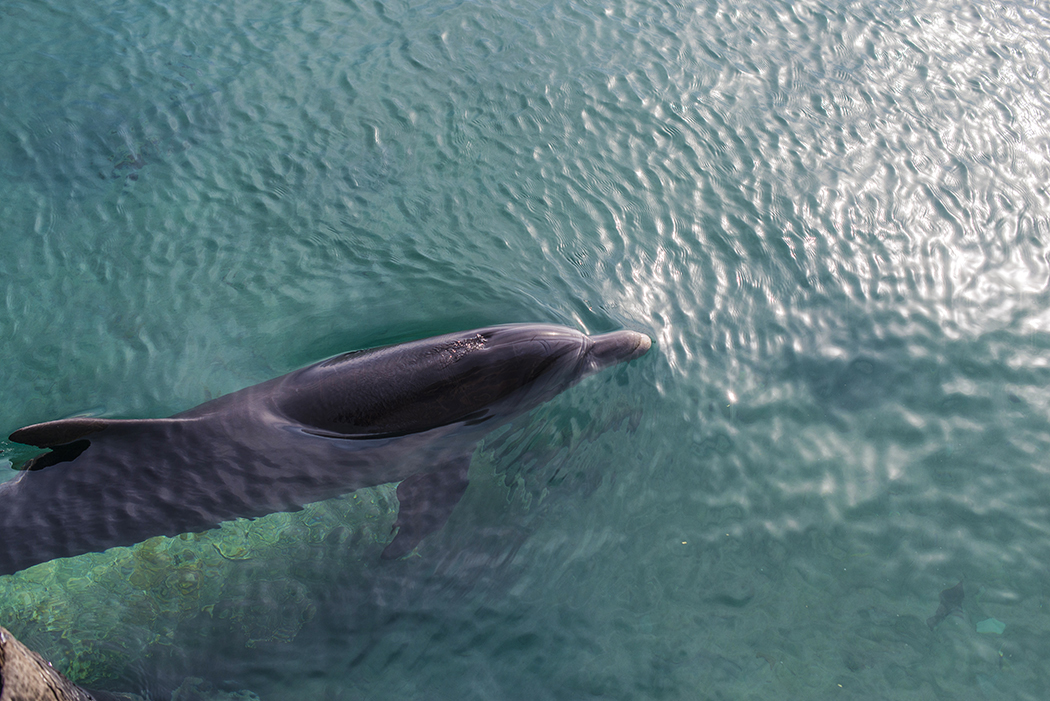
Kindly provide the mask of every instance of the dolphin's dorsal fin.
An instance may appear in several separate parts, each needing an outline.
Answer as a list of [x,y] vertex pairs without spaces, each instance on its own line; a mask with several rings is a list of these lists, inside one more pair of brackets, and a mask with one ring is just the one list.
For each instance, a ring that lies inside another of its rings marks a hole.
[[451,513],[462,497],[468,484],[468,470],[472,455],[472,451],[445,463],[435,471],[409,476],[398,485],[397,492],[400,508],[395,525],[398,529],[397,535],[381,554],[383,559],[392,559],[401,557],[412,551],[424,537],[444,526]]
[[76,417],[31,425],[17,430],[10,435],[9,439],[14,442],[45,448],[66,444],[104,429],[114,421],[91,417]]
[[108,419],[93,417],[76,417],[31,425],[17,430],[9,436],[9,440],[42,448],[51,448],[68,444],[109,428],[127,428],[132,429],[153,426],[166,426],[190,423],[198,419],[169,418],[155,419]]

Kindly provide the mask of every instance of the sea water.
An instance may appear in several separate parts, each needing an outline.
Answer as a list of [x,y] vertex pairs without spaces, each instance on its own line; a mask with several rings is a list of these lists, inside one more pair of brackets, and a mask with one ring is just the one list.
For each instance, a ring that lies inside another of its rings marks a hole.
[[[645,358],[590,379],[486,439],[474,454],[470,489],[446,526],[403,562],[380,562],[397,506],[390,486],[220,529],[42,565],[0,580],[0,622],[80,683],[159,698],[361,699],[1043,699],[1050,691],[1050,590],[1050,12],[1043,3],[848,0],[566,1],[5,0],[0,7],[0,358],[0,432],[65,416],[162,417],[339,352],[501,322],[552,321],[593,333],[626,327],[649,333],[655,346]],[[942,591],[963,582],[964,600],[931,629]],[[25,448],[5,442],[2,458],[20,463]]]

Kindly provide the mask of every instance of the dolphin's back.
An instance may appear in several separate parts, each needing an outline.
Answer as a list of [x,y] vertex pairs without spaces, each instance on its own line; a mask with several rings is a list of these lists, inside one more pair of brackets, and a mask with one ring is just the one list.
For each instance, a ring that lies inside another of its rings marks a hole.
[[[352,438],[390,437],[420,432],[459,422],[474,424],[491,419],[499,403],[530,384],[573,347],[563,346],[540,354],[532,338],[523,337],[518,350],[509,350],[506,335],[516,329],[505,327],[494,327],[375,349],[347,353],[287,375],[272,396],[276,411],[323,434]],[[497,358],[492,350],[493,341],[499,341]]]

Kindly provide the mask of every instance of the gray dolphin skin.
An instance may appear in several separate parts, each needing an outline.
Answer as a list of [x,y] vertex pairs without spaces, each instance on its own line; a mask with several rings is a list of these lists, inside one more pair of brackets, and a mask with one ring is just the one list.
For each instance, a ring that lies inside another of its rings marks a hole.
[[167,419],[72,418],[28,426],[14,432],[9,440],[51,450],[22,464],[20,476],[0,485],[0,574],[12,573],[45,561],[134,544],[154,536],[203,531],[240,517],[257,517],[384,483],[399,482],[397,534],[382,554],[387,559],[407,555],[426,535],[441,528],[467,487],[467,470],[477,441],[491,430],[560,393],[590,374],[646,354],[652,343],[646,335],[625,330],[590,337],[565,326],[512,323],[384,347],[347,353],[216,399]]

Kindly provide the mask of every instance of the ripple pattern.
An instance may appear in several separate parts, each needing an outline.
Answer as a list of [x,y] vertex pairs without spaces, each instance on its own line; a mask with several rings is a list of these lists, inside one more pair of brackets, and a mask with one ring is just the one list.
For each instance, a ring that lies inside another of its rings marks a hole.
[[[0,414],[7,428],[81,412],[130,417],[167,415],[337,352],[491,323],[551,320],[594,332],[629,326],[652,334],[658,351],[613,377],[586,383],[482,447],[466,502],[422,561],[357,579],[358,593],[339,586],[339,571],[289,586],[314,623],[281,636],[300,651],[236,651],[214,678],[242,680],[247,689],[406,698],[424,694],[494,698],[689,698],[701,684],[715,697],[823,698],[841,689],[881,698],[1044,697],[1050,680],[1037,658],[1050,626],[1041,603],[1050,560],[1050,405],[1045,392],[1050,376],[1050,15],[1042,4],[847,0],[580,3],[330,0],[306,3],[105,0],[84,4],[11,0],[0,13],[0,283],[5,392]],[[965,610],[931,631],[925,625],[943,589],[965,580]],[[1008,624],[1003,637],[976,632],[975,623],[992,616]]]

